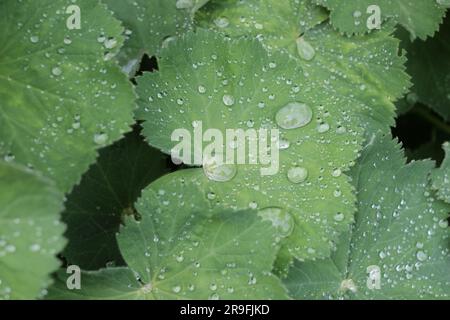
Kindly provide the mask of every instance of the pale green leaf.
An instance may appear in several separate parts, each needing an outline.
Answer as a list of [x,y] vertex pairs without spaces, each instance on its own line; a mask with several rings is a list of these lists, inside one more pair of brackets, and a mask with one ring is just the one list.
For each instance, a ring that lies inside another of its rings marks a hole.
[[[105,7],[96,1],[80,0],[76,3],[81,11],[81,29],[68,30],[66,20],[71,16],[65,12],[70,2],[59,0],[25,1],[5,0],[0,3],[0,117],[0,155],[34,168],[56,181],[61,190],[67,191],[80,180],[81,175],[96,158],[96,149],[119,139],[133,121],[132,116],[135,97],[131,85],[113,61],[108,61],[121,45],[123,41],[121,34],[123,30],[120,24]],[[97,40],[103,36],[103,44]]]
[[[236,209],[277,207],[285,210],[292,215],[295,227],[288,241],[289,251],[298,258],[310,258],[329,255],[329,242],[345,229],[352,220],[354,197],[347,177],[343,173],[357,156],[362,135],[356,115],[349,111],[349,106],[341,103],[339,96],[324,94],[322,89],[314,86],[296,62],[284,54],[276,52],[270,54],[255,40],[230,40],[216,33],[199,29],[197,33],[188,33],[162,52],[159,64],[159,72],[145,75],[138,79],[139,103],[138,119],[145,120],[143,132],[150,144],[168,153],[175,144],[170,137],[175,129],[184,128],[192,132],[194,123],[202,122],[203,132],[210,128],[216,128],[225,135],[225,129],[279,129],[288,147],[280,150],[279,171],[273,175],[261,175],[260,169],[268,165],[237,165],[237,174],[231,181],[219,182],[208,180],[202,169],[177,172],[178,177],[186,176],[186,184],[199,188],[199,197],[211,192],[217,196],[217,206]],[[300,102],[309,105],[313,113],[313,120],[304,127],[292,130],[283,129],[276,124],[275,116],[282,107],[291,102]],[[289,170],[298,166],[305,168],[309,174],[306,181],[295,184],[288,179]],[[232,106],[226,106],[224,102],[227,98],[234,101]]]
[[[358,210],[352,231],[342,236],[332,257],[316,262],[296,262],[285,282],[289,289],[292,297],[299,299],[312,298],[318,299],[343,298],[368,299],[450,299],[450,262],[448,242],[449,231],[447,219],[450,206],[436,199],[430,187],[429,175],[435,165],[430,161],[422,161],[406,164],[399,147],[389,136],[373,136],[365,147],[357,165],[351,171],[358,194]],[[368,273],[375,268],[379,268],[379,287],[373,282],[377,277],[376,272]]]
[[[440,4],[440,0],[380,0],[376,1],[368,0],[312,0],[316,3],[324,6],[331,11],[330,16],[331,22],[338,30],[348,34],[359,34],[369,32],[367,21],[374,13],[370,6],[375,5],[379,7],[382,21],[390,19],[400,24],[409,31],[412,37],[417,37],[424,40],[427,36],[432,36],[439,26],[445,13],[445,6]],[[381,24],[381,29],[385,26]]]
[[9,299],[33,299],[45,295],[47,286],[51,283],[50,273],[56,270],[61,264],[55,256],[64,246],[66,242],[63,236],[64,226],[59,219],[59,214],[63,207],[62,203],[63,195],[55,188],[54,184],[22,166],[4,162],[0,160],[0,300]]

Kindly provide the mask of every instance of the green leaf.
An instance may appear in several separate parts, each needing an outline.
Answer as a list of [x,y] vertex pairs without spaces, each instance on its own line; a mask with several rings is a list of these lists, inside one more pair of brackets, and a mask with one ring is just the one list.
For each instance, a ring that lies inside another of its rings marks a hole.
[[[81,290],[70,292],[64,287],[67,276],[61,273],[57,284],[51,288],[49,298],[104,298],[189,299],[287,299],[286,292],[279,279],[271,274],[278,246],[271,224],[262,220],[258,216],[247,211],[237,212],[222,212],[212,215],[196,211],[183,193],[176,193],[171,190],[159,189],[158,181],[143,191],[143,197],[137,202],[137,209],[143,218],[139,221],[129,218],[118,236],[118,240],[121,251],[130,269],[134,271],[135,279],[131,272],[124,269],[107,269],[97,273],[88,272],[83,274],[81,280],[82,285]],[[198,197],[197,202],[206,200]],[[117,279],[113,284],[109,279]],[[160,210],[163,203],[166,209]],[[87,276],[88,282],[82,281]]]
[[[244,1],[230,0],[225,1],[213,0],[198,12],[197,24],[234,37],[251,35],[261,41],[267,49],[285,51],[301,65],[307,80],[311,85],[320,88],[329,95],[333,95],[338,103],[347,105],[347,110],[361,118],[360,123],[374,132],[378,129],[387,130],[394,124],[395,108],[392,102],[404,95],[410,86],[409,77],[405,72],[405,57],[398,52],[399,41],[392,36],[393,28],[392,24],[388,24],[381,30],[365,36],[343,37],[326,23],[319,24],[327,18],[320,7],[314,5],[308,0],[295,1],[291,0],[248,0]],[[228,24],[222,23],[225,18]]]
[[[413,38],[418,37],[423,40],[428,36],[432,36],[439,26],[445,13],[445,6],[438,3],[441,0],[417,0],[413,1],[407,0],[379,0],[375,2],[370,0],[348,0],[344,2],[339,0],[312,0],[316,3],[324,6],[331,11],[330,18],[333,25],[340,31],[350,35],[355,34],[362,34],[370,31],[367,25],[367,21],[375,12],[368,7],[372,5],[377,5],[380,10],[381,19],[384,21],[390,19],[401,25],[408,30]],[[385,27],[382,24],[381,28]]]
[[[81,29],[70,30],[65,26],[70,14],[65,13],[70,3],[62,0],[24,1],[5,0],[0,3],[0,96],[0,155],[10,158],[14,157],[17,162],[34,168],[56,181],[59,188],[64,191],[69,191],[96,157],[96,149],[119,139],[133,121],[132,116],[135,98],[132,87],[115,63],[108,61],[122,43],[122,28],[105,7],[96,1],[80,0],[76,3],[81,9]],[[107,40],[99,44],[99,37]]]
[[81,275],[81,290],[76,289],[72,290],[67,289],[66,281],[70,275],[63,270],[58,271],[57,278],[54,285],[49,288],[49,292],[45,299],[52,300],[77,300],[81,299],[100,300],[144,300],[147,294],[146,288],[141,286],[134,273],[129,268],[123,267],[103,269],[96,271],[84,271]]
[[9,299],[33,299],[46,294],[45,288],[51,283],[50,274],[58,268],[60,264],[55,255],[63,248],[66,242],[63,237],[64,226],[59,220],[59,213],[63,207],[62,203],[63,195],[55,188],[54,184],[28,169],[17,165],[0,161],[0,300]]
[[[362,135],[357,119],[335,95],[323,95],[321,90],[312,85],[296,62],[284,54],[275,52],[270,56],[256,40],[228,40],[215,32],[200,30],[182,37],[167,49],[162,51],[159,67],[159,72],[145,75],[138,79],[139,105],[138,119],[143,120],[143,133],[152,145],[169,154],[174,144],[171,140],[171,133],[180,127],[192,132],[193,126],[202,121],[203,132],[210,128],[216,128],[225,135],[225,129],[240,129],[258,128],[279,129],[285,145],[280,151],[279,170],[278,174],[261,176],[260,168],[268,166],[247,164],[237,165],[237,175],[228,182],[209,181],[201,168],[177,173],[178,178],[186,174],[186,184],[199,190],[199,198],[212,191],[217,197],[217,206],[242,210],[251,207],[261,209],[277,207],[286,210],[292,217],[295,227],[288,242],[290,253],[299,258],[311,258],[329,255],[329,242],[352,221],[354,197],[347,177],[343,173],[357,156]],[[287,130],[278,126],[275,119],[277,112],[286,105],[293,102],[306,103],[312,110],[314,120],[302,128]],[[308,176],[304,182],[294,183],[289,180],[288,173],[292,168],[306,168]],[[233,101],[233,106],[225,106],[226,98]]]
[[445,150],[446,156],[440,168],[434,171],[432,177],[433,187],[437,192],[438,197],[450,204],[450,145],[447,141],[443,146],[444,150]]
[[63,213],[63,220],[68,226],[66,233],[69,242],[63,253],[69,264],[76,264],[82,268],[91,270],[105,267],[105,263],[114,263],[119,266],[123,261],[116,243],[116,235],[125,216],[135,215],[134,204],[143,189],[151,182],[168,171],[166,167],[167,157],[149,146],[141,138],[139,132],[135,130],[113,145],[100,151],[100,155],[97,161],[83,177],[82,181],[68,196],[66,203],[66,209]]
[[157,54],[161,47],[165,45],[175,37],[192,28],[192,15],[209,0],[124,0],[120,1],[112,0],[103,0],[114,13],[116,17],[122,21],[127,29],[127,40],[119,55],[119,60],[125,72],[131,76],[139,69],[139,64],[144,53],[151,56]]
[[408,58],[407,67],[408,72],[412,77],[414,85],[412,89],[415,102],[421,102],[434,110],[438,113],[446,120],[450,120],[450,59],[448,59],[450,52],[450,46],[448,42],[450,35],[450,18],[446,18],[439,31],[435,36],[424,41],[416,40],[412,42],[404,32],[397,32],[402,40],[402,46],[406,49]]
[[[432,161],[420,161],[406,164],[399,146],[388,136],[373,136],[365,147],[358,163],[352,171],[352,175],[358,194],[358,210],[352,231],[342,236],[332,257],[316,262],[297,262],[285,282],[292,296],[299,299],[312,298],[399,299],[450,299],[450,261],[448,243],[449,230],[446,221],[450,207],[444,203],[436,200],[431,190],[428,177],[434,166]],[[380,286],[367,285],[376,277],[375,267],[379,268]]]

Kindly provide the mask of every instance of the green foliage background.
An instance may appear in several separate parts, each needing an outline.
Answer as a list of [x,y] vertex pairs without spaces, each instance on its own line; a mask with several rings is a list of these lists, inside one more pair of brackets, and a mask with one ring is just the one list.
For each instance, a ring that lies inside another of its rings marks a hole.
[[[450,207],[450,61],[448,0],[349,0],[344,2],[335,0],[44,0],[0,1],[0,241],[0,299],[450,299],[449,213]],[[256,128],[279,129],[285,146],[280,149],[280,171],[272,176],[260,176],[260,165],[236,165],[236,175],[226,183],[208,179],[203,168],[172,164],[170,160],[171,134],[177,128],[191,129],[201,120],[204,129],[215,128],[219,130]],[[299,129],[280,128],[275,116],[282,107],[293,102],[308,104],[313,113],[312,121]],[[81,267],[81,290],[69,290],[66,285],[68,265]],[[66,8],[75,3],[81,10],[81,29],[68,30]],[[381,28],[367,30],[368,6],[375,4],[381,9]],[[308,171],[306,179],[295,184],[288,178],[290,170],[300,166]],[[380,287],[371,288],[374,267],[380,278]]]

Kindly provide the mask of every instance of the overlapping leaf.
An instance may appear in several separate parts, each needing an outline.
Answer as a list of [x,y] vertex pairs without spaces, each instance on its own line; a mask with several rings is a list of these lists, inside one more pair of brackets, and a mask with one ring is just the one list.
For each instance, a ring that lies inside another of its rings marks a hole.
[[[281,53],[268,54],[256,40],[231,40],[211,31],[200,30],[196,33],[188,34],[162,52],[158,73],[147,74],[138,80],[138,89],[140,97],[138,119],[145,120],[143,133],[152,145],[168,153],[175,144],[171,140],[172,132],[180,127],[190,131],[201,124],[204,132],[208,129],[215,128],[221,131],[225,137],[225,129],[244,129],[255,128],[280,129],[282,138],[279,142],[280,151],[279,170],[277,174],[262,176],[260,169],[269,165],[237,165],[237,175],[230,181],[220,182],[208,180],[202,169],[177,173],[178,178],[185,175],[188,188],[198,187],[201,196],[213,191],[217,198],[216,204],[226,208],[240,209],[277,207],[285,210],[292,215],[295,227],[287,244],[292,254],[299,258],[310,258],[329,255],[329,241],[345,228],[352,219],[354,197],[346,176],[342,173],[357,156],[361,134],[356,118],[334,95],[323,94],[322,90],[312,85],[308,78],[295,61]],[[275,119],[277,112],[287,104],[296,102],[308,104],[313,113],[313,120],[304,127],[292,130],[279,128]],[[308,175],[306,181],[294,183],[289,180],[288,171],[293,168],[305,168]]]
[[371,6],[375,5],[379,8],[382,21],[390,19],[400,24],[409,31],[412,37],[417,37],[424,39],[428,36],[432,36],[440,24],[445,13],[445,0],[417,0],[413,1],[407,0],[380,0],[376,1],[366,0],[348,0],[344,1],[336,0],[312,0],[316,3],[324,6],[331,11],[330,18],[332,23],[338,30],[348,34],[359,34],[368,32],[367,21],[375,12]]
[[67,191],[80,179],[81,175],[96,158],[96,148],[119,139],[130,127],[135,97],[131,86],[126,77],[113,62],[109,61],[123,42],[121,25],[104,6],[95,1],[80,0],[75,4],[81,9],[81,29],[68,30],[66,22],[72,14],[66,14],[67,7],[74,4],[63,0],[23,1],[6,0],[0,3],[0,85],[0,155],[36,169],[56,181],[61,190]]
[[120,1],[114,0],[105,0],[105,2],[114,13],[116,17],[122,21],[127,28],[126,34],[128,38],[119,56],[119,60],[125,72],[131,76],[139,68],[139,64],[144,53],[151,55],[157,54],[164,43],[192,28],[192,15],[209,0],[124,0]]
[[439,198],[450,204],[450,145],[448,142],[443,145],[446,154],[446,158],[444,160],[440,168],[433,173],[432,177],[433,187],[437,192]]
[[[68,291],[65,285],[66,274],[61,271],[57,284],[51,288],[49,298],[73,298],[94,299],[99,298],[164,299],[287,299],[286,291],[279,280],[270,273],[279,247],[276,237],[277,233],[270,223],[249,212],[217,212],[213,215],[196,210],[205,206],[198,203],[209,201],[203,197],[192,198],[195,203],[190,202],[192,195],[196,193],[189,189],[177,189],[185,180],[162,177],[162,181],[157,181],[144,191],[142,197],[137,204],[137,209],[142,218],[139,222],[129,218],[118,236],[118,240],[121,252],[129,268],[115,268],[92,272],[82,273],[82,290]],[[161,190],[160,186],[170,186]]]
[[312,298],[401,299],[450,299],[450,261],[448,243],[449,230],[447,221],[449,206],[435,198],[429,184],[429,175],[433,170],[433,162],[429,161],[414,162],[406,165],[398,145],[387,137],[373,137],[363,151],[362,156],[352,173],[358,193],[358,210],[352,231],[343,235],[332,257],[321,261],[313,262],[296,263],[285,282],[292,296],[299,299]]
[[69,242],[63,253],[68,262],[89,270],[104,267],[108,263],[120,264],[122,260],[115,237],[124,218],[135,214],[134,204],[143,189],[151,182],[168,171],[166,164],[168,159],[158,151],[150,147],[142,139],[136,130],[117,143],[100,151],[100,155],[96,162],[83,177],[80,185],[76,186],[69,196],[66,202],[66,209],[63,213],[63,219],[67,224],[68,228],[66,234]]
[[59,220],[59,213],[62,209],[62,195],[53,184],[34,173],[20,166],[0,161],[0,300],[9,299],[32,299],[45,295],[47,286],[51,283],[50,274],[58,268],[60,264],[55,256],[63,247],[66,242],[63,237],[64,227]]

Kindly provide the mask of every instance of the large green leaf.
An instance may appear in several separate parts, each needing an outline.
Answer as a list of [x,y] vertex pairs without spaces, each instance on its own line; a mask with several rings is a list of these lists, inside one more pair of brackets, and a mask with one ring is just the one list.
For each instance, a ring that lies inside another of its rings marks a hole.
[[[358,210],[352,231],[342,236],[335,253],[330,258],[315,262],[296,263],[285,282],[292,296],[299,299],[310,298],[402,299],[450,299],[450,260],[448,242],[449,232],[447,218],[450,207],[444,203],[436,200],[431,190],[428,176],[433,170],[433,162],[429,161],[414,162],[406,165],[399,147],[389,136],[381,137],[374,136],[365,147],[358,163],[352,171],[352,175],[358,194]],[[377,267],[380,275],[379,287],[372,285],[377,276]]]
[[[197,24],[234,37],[251,35],[261,41],[267,49],[285,51],[300,64],[311,87],[316,87],[334,97],[339,104],[346,105],[349,112],[361,118],[360,124],[375,131],[377,127],[386,131],[394,122],[394,101],[406,93],[409,86],[409,77],[405,72],[404,64],[406,60],[398,51],[399,41],[392,36],[393,28],[392,24],[386,24],[383,30],[364,36],[357,36],[350,38],[342,36],[325,23],[317,25],[327,17],[320,8],[314,5],[308,0],[247,0],[243,1],[233,0],[212,0],[198,12]],[[227,23],[223,24],[224,18]]]
[[[130,269],[119,268],[83,273],[81,280],[81,290],[70,291],[65,288],[66,275],[60,271],[57,284],[50,289],[49,299],[73,298],[92,299],[98,298],[165,299],[287,299],[286,292],[279,279],[270,273],[279,247],[278,240],[271,224],[248,212],[223,212],[209,215],[195,210],[183,193],[176,193],[171,190],[160,189],[157,182],[146,189],[137,204],[137,208],[142,218],[139,222],[130,217],[118,236],[121,251]],[[196,198],[196,202],[207,201],[206,198]],[[165,206],[166,210],[161,210],[161,206]]]
[[450,17],[445,19],[439,31],[435,36],[424,41],[419,40],[411,41],[405,32],[399,32],[398,34],[402,39],[402,46],[406,49],[408,58],[407,67],[408,73],[412,76],[413,86],[411,95],[413,102],[420,102],[428,106],[440,114],[446,120],[450,120],[450,59],[448,58],[450,54],[450,46],[449,42],[450,32]]
[[0,300],[9,299],[32,299],[45,295],[47,286],[51,283],[50,273],[56,270],[60,264],[55,255],[63,248],[66,242],[63,237],[64,227],[59,220],[59,213],[63,208],[62,203],[63,195],[55,188],[54,184],[31,171],[21,166],[0,161]]
[[[279,141],[280,152],[279,173],[262,176],[260,169],[266,165],[239,164],[234,178],[226,182],[209,181],[202,169],[178,172],[176,177],[186,177],[186,185],[199,190],[199,197],[213,191],[217,198],[216,204],[226,208],[240,209],[277,207],[285,210],[292,215],[295,227],[287,244],[292,255],[302,259],[329,255],[329,242],[352,221],[354,197],[347,177],[343,173],[357,156],[362,135],[357,119],[334,95],[323,94],[322,90],[312,84],[296,62],[283,53],[270,54],[255,40],[230,40],[212,31],[198,30],[198,32],[185,35],[162,52],[159,64],[159,72],[145,75],[138,79],[139,105],[138,119],[145,120],[143,132],[150,144],[169,154],[174,144],[171,140],[171,133],[178,128],[184,128],[192,132],[193,127],[202,120],[203,132],[212,127],[220,130],[225,137],[225,129],[279,129],[284,142]],[[312,111],[314,119],[304,127],[289,130],[279,127],[275,118],[278,111],[289,103],[306,103]],[[291,169],[304,168],[308,176],[306,180],[296,183],[289,179]]]
[[382,21],[390,19],[400,24],[409,31],[412,37],[417,37],[424,39],[428,36],[432,36],[440,24],[445,13],[445,0],[380,0],[376,1],[368,0],[348,0],[344,1],[338,0],[312,0],[316,3],[325,6],[331,11],[330,18],[333,25],[340,31],[350,34],[359,34],[368,32],[367,21],[374,12],[369,6],[376,5],[379,7]]
[[116,243],[116,235],[125,216],[135,215],[134,204],[143,189],[151,182],[168,171],[166,164],[169,159],[158,151],[148,146],[140,136],[139,132],[135,130],[117,143],[100,151],[100,155],[97,161],[83,177],[82,181],[68,196],[66,203],[66,209],[63,213],[63,220],[68,226],[66,233],[69,242],[63,254],[70,264],[76,264],[85,269],[96,269],[104,267],[106,263],[112,263],[119,264],[123,261]]
[[114,13],[115,16],[123,22],[127,29],[126,33],[127,39],[124,46],[119,55],[119,61],[126,73],[132,76],[138,68],[143,54],[155,55],[164,44],[179,35],[192,28],[192,16],[199,8],[205,4],[208,0],[123,0],[119,1],[115,0],[103,0]]
[[433,173],[432,177],[433,187],[437,192],[439,198],[450,204],[450,143],[446,142],[443,146],[444,150],[445,150],[446,156],[440,168]]
[[76,3],[81,11],[81,29],[68,30],[66,22],[70,15],[65,13],[68,6],[74,3],[61,0],[24,1],[6,0],[0,3],[0,117],[0,155],[11,158],[22,164],[35,168],[56,181],[61,190],[68,191],[80,178],[82,174],[96,158],[96,149],[117,140],[128,130],[131,123],[135,97],[131,85],[113,61],[108,61],[123,42],[121,25],[99,1],[80,0]]

